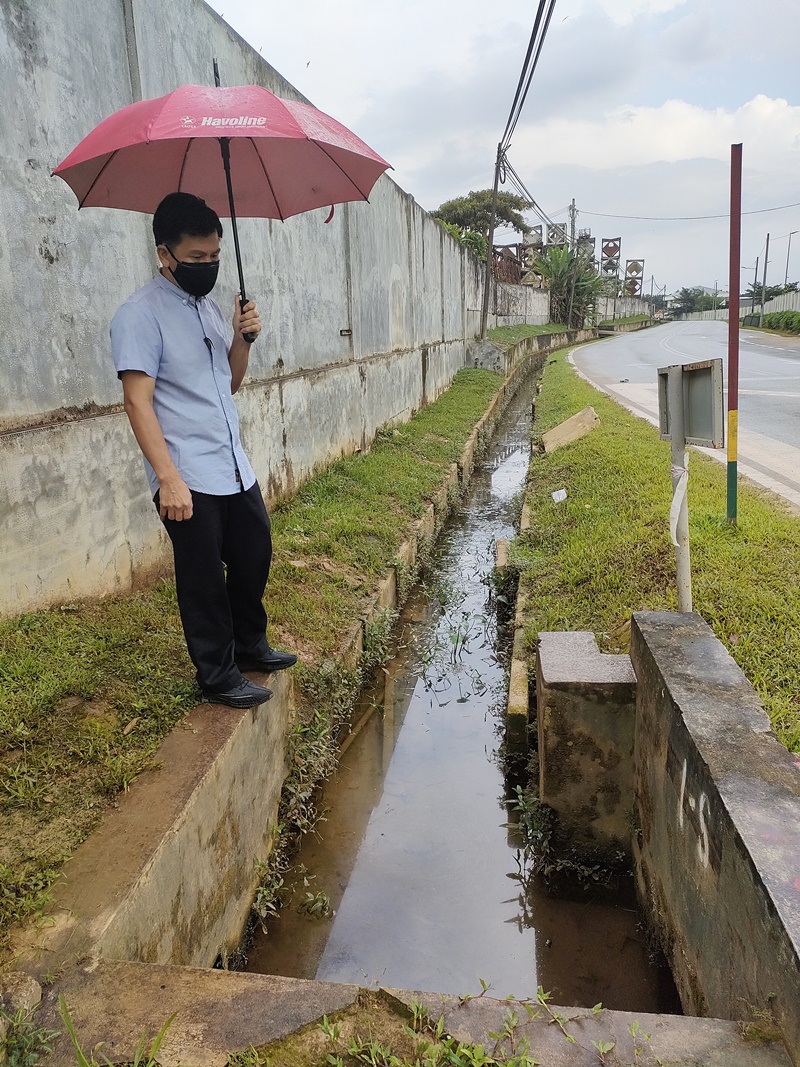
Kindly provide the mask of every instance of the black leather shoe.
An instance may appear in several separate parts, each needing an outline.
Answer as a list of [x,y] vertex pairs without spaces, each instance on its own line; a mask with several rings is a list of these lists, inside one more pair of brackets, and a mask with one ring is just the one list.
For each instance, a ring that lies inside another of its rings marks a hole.
[[265,656],[257,658],[246,658],[241,660],[237,659],[236,664],[240,671],[254,671],[271,672],[285,669],[297,663],[297,656],[293,654],[270,648]]
[[271,698],[273,694],[271,690],[245,679],[241,684],[225,692],[217,692],[203,691],[203,700],[208,703],[225,705],[234,708],[247,708],[261,705]]

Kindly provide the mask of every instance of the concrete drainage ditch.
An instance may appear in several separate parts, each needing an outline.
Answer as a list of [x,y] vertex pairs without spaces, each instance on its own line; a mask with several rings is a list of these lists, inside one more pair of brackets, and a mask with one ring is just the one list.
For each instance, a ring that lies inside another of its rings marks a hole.
[[[276,741],[267,737],[254,741],[252,712],[226,720],[223,733],[199,709],[167,755],[178,774],[154,806],[148,783],[129,798],[72,866],[49,930],[28,945],[30,969],[50,978],[37,1022],[60,1029],[55,1000],[64,991],[88,1046],[105,1041],[104,1053],[115,1062],[130,1061],[141,1033],[153,1033],[170,1013],[178,1012],[159,1055],[162,1064],[225,1064],[230,1052],[250,1046],[282,1048],[299,1032],[307,1033],[324,1014],[346,1017],[364,1003],[363,982],[332,982],[207,970],[223,943],[233,944],[249,900],[251,858],[263,847],[241,831],[250,822],[267,827],[278,797],[266,788],[258,798],[242,795],[250,759]],[[631,844],[640,896],[669,956],[686,1010],[738,1019],[748,1015],[733,1005],[768,1006],[780,1023],[797,1065],[798,955],[796,903],[800,886],[790,881],[798,860],[796,768],[773,749],[751,700],[742,728],[739,695],[706,635],[688,629],[685,616],[666,621],[695,651],[666,670],[660,658],[676,654],[658,617],[636,617],[631,658],[637,678],[632,776],[634,809],[640,832]],[[726,1065],[765,1067],[789,1064],[781,1044],[749,1042],[736,1022],[589,1009],[557,1009],[573,1032],[570,1043],[548,1013],[523,1023],[537,1057],[551,1066],[598,1063],[597,1042],[613,1042],[622,1055],[633,1024],[650,1034],[646,1049],[614,1062]],[[510,1002],[489,996],[472,999],[429,993],[412,996],[443,1016],[449,1032],[477,1042],[499,1029]],[[708,674],[709,662],[725,714],[715,738],[710,717],[700,715],[692,671]],[[413,997],[396,989],[374,993],[388,1013],[406,1019]],[[520,366],[487,420],[492,425],[524,373]],[[761,764],[755,769],[730,745],[754,741]],[[620,836],[619,823],[598,812],[591,831]],[[766,761],[778,768],[757,797],[749,790]],[[460,463],[461,477],[468,477],[475,460],[478,431]],[[521,721],[519,666],[512,664],[512,702]],[[49,1060],[54,1064],[75,1062],[62,1038]],[[714,763],[735,768],[719,791],[713,775]],[[769,831],[754,809],[782,812]],[[290,708],[289,680],[274,700]],[[224,811],[203,808],[212,797],[224,798]],[[392,575],[377,602],[391,601]],[[283,1058],[279,1050],[273,1064],[316,1061]],[[619,810],[625,810],[624,786],[619,788]],[[680,701],[689,702],[687,728]],[[280,758],[273,773],[281,780]],[[560,806],[566,819],[570,800]],[[773,861],[766,873],[758,864]],[[738,914],[749,921],[736,927]]]

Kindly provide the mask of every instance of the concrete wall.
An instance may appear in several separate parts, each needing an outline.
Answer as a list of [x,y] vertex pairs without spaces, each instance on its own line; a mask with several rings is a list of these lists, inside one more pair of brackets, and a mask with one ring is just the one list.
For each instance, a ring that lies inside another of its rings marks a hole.
[[[49,173],[104,116],[140,97],[156,97],[183,83],[210,83],[212,56],[219,59],[224,84],[257,83],[292,99],[301,95],[200,0],[91,0],[43,4],[28,0],[0,0],[0,88],[11,105],[0,110],[0,317],[0,515],[4,532],[4,565],[0,571],[0,616],[81,597],[124,591],[166,562],[166,543],[149,497],[137,447],[119,406],[122,394],[109,354],[108,323],[119,302],[150,278],[157,267],[148,216],[93,208],[79,214],[73,193]],[[481,309],[482,266],[387,176],[374,189],[370,202],[341,206],[328,226],[321,210],[283,222],[242,219],[241,240],[249,292],[259,303],[265,331],[251,352],[250,378],[237,398],[244,439],[263,489],[271,500],[291,491],[318,466],[369,442],[381,425],[405,419],[444,390],[465,361],[465,340],[475,334]],[[546,295],[516,286],[499,286],[490,324],[547,321]],[[224,309],[232,308],[236,278],[226,222],[223,266],[215,295]]]
[[[780,295],[764,303],[764,314],[776,313],[784,311],[800,311],[800,292],[793,292]],[[696,320],[705,321],[717,319],[728,321],[728,308],[723,308],[713,311],[697,312],[680,316],[680,321]],[[741,309],[742,315],[755,313],[759,315],[761,308],[757,302],[753,311],[748,298],[747,306]]]
[[[639,898],[649,926],[668,958],[685,1013],[744,1021],[766,1029],[778,1024],[794,1063],[800,1065],[800,759],[779,743],[755,691],[706,623],[696,614],[639,612],[632,619],[630,656],[599,656],[592,634],[542,634],[537,667],[541,797],[558,815],[557,834],[583,850],[619,836],[622,817],[632,808],[632,855]],[[635,724],[630,717],[630,687],[616,684],[628,677],[631,664],[635,675]]]
[[635,753],[636,805],[639,830],[633,847],[641,896],[669,960],[686,1012],[752,1021],[754,1011],[770,1011],[781,1028],[794,1063],[800,1064],[800,761],[777,741],[756,693],[708,626],[697,615],[647,612],[633,615],[631,657],[638,681]]
[[597,301],[597,315],[598,321],[617,319],[650,314],[650,303],[644,299],[632,297],[623,297],[613,298],[603,297]]

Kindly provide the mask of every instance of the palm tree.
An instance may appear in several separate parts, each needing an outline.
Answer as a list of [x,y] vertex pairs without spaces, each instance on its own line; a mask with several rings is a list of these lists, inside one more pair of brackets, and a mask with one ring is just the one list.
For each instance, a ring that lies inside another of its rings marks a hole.
[[550,318],[552,322],[564,323],[571,328],[582,327],[588,315],[594,310],[595,302],[603,291],[604,279],[595,272],[593,260],[580,251],[571,250],[567,245],[550,246],[534,258],[533,270],[544,278],[550,293]]

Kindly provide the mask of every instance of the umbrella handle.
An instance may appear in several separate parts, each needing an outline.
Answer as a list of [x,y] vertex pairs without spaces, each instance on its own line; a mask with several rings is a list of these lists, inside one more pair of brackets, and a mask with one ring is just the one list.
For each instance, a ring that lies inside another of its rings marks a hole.
[[[240,314],[243,307],[249,302],[249,298],[245,295],[243,285],[239,296],[239,304]],[[242,334],[244,341],[249,344],[254,343],[257,338],[256,334],[248,332]]]

